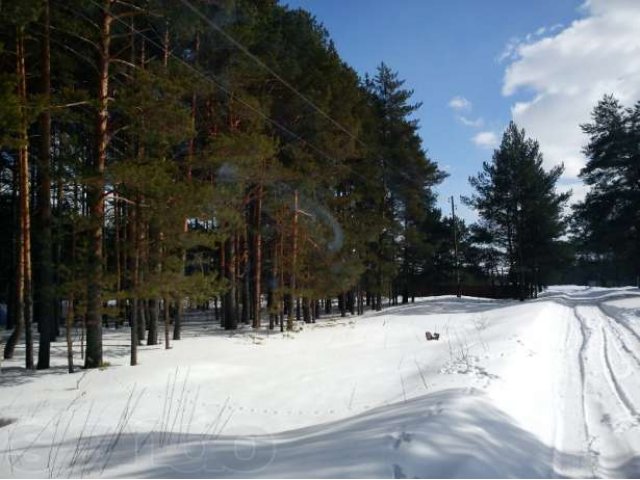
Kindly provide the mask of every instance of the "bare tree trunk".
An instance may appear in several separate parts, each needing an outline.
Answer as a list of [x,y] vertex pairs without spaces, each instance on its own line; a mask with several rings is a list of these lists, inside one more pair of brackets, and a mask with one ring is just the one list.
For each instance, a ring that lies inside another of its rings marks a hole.
[[[121,260],[121,252],[122,250],[121,245],[122,241],[121,232],[121,226],[122,222],[121,217],[121,207],[116,199],[113,203],[114,215],[114,244],[115,270],[115,279],[116,283],[115,288],[117,295],[122,291],[122,273],[124,269]],[[115,321],[115,328],[118,329],[124,317],[123,312],[123,300],[119,299],[117,301],[117,317]]]
[[[23,50],[24,42],[24,28],[18,27],[16,33],[16,71],[18,79],[18,94],[21,104],[19,113],[20,117],[20,129],[19,134],[20,144],[18,150],[19,154],[17,172],[18,182],[17,186],[18,196],[18,223],[19,229],[15,282],[16,286],[15,297],[15,311],[14,329],[5,346],[4,353],[4,358],[9,359],[13,358],[16,346],[22,335],[25,325],[25,272],[25,254],[27,238],[25,228],[25,216],[28,220],[29,210],[29,190],[28,143],[24,110],[25,92],[23,92],[24,81],[24,54]],[[26,363],[28,368],[29,361],[27,357]]]
[[181,340],[181,327],[183,312],[182,301],[179,297],[175,302],[174,328],[173,331],[173,340]]
[[170,321],[169,302],[169,298],[165,296],[163,300],[164,328],[164,337],[165,349],[170,349]]
[[273,246],[272,259],[271,280],[269,287],[269,300],[268,304],[269,314],[269,330],[273,330],[278,316],[279,306],[279,302],[276,293],[278,289],[278,264],[279,260],[278,256],[279,246],[279,239],[277,233],[276,233]]
[[251,317],[251,308],[252,300],[250,289],[252,267],[249,252],[249,244],[247,223],[245,222],[244,234],[241,243],[239,240],[239,247],[242,246],[242,252],[239,256],[239,272],[240,270],[240,261],[242,265],[242,287],[241,296],[242,300],[241,321],[244,324],[248,324]]
[[311,307],[310,300],[309,298],[305,296],[302,300],[303,306],[303,318],[305,323],[311,323]]
[[280,262],[279,267],[279,284],[280,288],[279,297],[280,297],[278,302],[279,306],[278,320],[280,329],[280,333],[284,331],[284,318],[285,296],[283,293],[284,283],[284,235],[282,231],[282,216],[278,215],[277,223],[279,227],[277,230],[279,231],[279,253],[278,257]]
[[24,43],[24,27],[19,26],[16,31],[16,66],[18,81],[18,96],[20,100],[20,125],[19,136],[20,144],[18,148],[19,210],[20,237],[18,247],[18,258],[16,276],[17,290],[15,327],[5,347],[4,358],[8,359],[13,357],[15,347],[20,338],[23,329],[25,330],[26,354],[25,365],[27,369],[33,369],[33,346],[31,332],[31,261],[30,206],[29,177],[28,139],[26,110],[26,73]]
[[94,177],[87,187],[87,192],[90,221],[89,233],[90,239],[89,245],[87,307],[87,343],[85,361],[85,368],[97,368],[103,363],[102,338],[102,323],[101,319],[102,299],[103,238],[104,202],[104,175],[107,152],[108,134],[108,104],[111,26],[113,18],[110,12],[110,8],[113,0],[103,0],[103,8],[99,49],[99,85],[97,98],[98,102],[96,143],[96,154],[93,166],[93,173]]
[[74,323],[75,313],[75,298],[72,292],[69,299],[69,306],[67,310],[65,334],[65,337],[67,349],[67,359],[68,373],[74,373],[73,351],[72,332],[73,327]]
[[130,365],[133,366],[137,365],[137,348],[139,340],[138,334],[139,330],[138,294],[137,291],[139,271],[139,253],[140,249],[139,244],[138,224],[139,206],[137,201],[134,208],[130,208],[128,218],[129,238],[133,243],[133,247],[130,251],[129,256],[129,263],[128,274],[129,272],[128,288],[132,293],[130,299],[131,303],[130,324]]
[[41,54],[42,82],[42,91],[45,108],[40,117],[40,148],[38,165],[37,204],[36,216],[37,226],[37,240],[34,253],[36,259],[34,313],[39,326],[40,334],[37,369],[48,369],[50,364],[50,342],[55,336],[53,292],[52,264],[51,203],[51,168],[50,164],[51,134],[51,117],[49,109],[50,101],[50,21],[49,0],[44,0],[43,17],[43,34]]
[[237,329],[236,294],[236,262],[235,239],[233,234],[230,238],[225,241],[224,245],[225,255],[224,253],[225,261],[224,265],[225,275],[229,285],[224,297],[224,326],[225,330],[233,330]]
[[234,272],[233,274],[234,282],[234,310],[235,322],[237,326],[239,319],[240,295],[241,291],[238,280],[240,277],[240,263],[241,259],[240,255],[240,242],[239,236],[236,232],[233,237],[233,252],[234,250],[232,267]]
[[293,330],[293,321],[294,309],[296,306],[296,278],[298,239],[298,225],[299,195],[297,190],[294,190],[294,197],[293,219],[292,236],[292,256],[290,278],[290,306],[287,321],[287,330]]
[[[136,262],[137,274],[135,275],[136,289],[144,283],[144,274],[143,261],[146,261],[146,254],[144,248],[148,238],[148,228],[142,217],[141,207],[142,199],[141,195],[137,195],[136,200],[135,215],[137,238],[135,243],[136,257]],[[148,318],[145,312],[145,308],[146,302],[140,298],[139,292],[136,296],[138,305],[139,313],[137,319],[137,334],[138,346],[142,345],[145,337],[145,333],[147,328]]]
[[[69,305],[67,310],[65,336],[67,348],[67,354],[68,372],[73,374],[74,370],[73,351],[72,332],[75,322],[75,293],[72,291],[68,299]],[[74,278],[76,275],[76,246],[77,236],[75,223],[72,224],[71,239],[71,273]],[[77,205],[77,195],[74,191],[75,198],[74,201],[74,205]],[[77,193],[77,188],[75,190]]]
[[148,307],[149,311],[148,320],[147,345],[157,345],[158,341],[158,331],[159,309],[159,300],[155,298],[148,300]]
[[254,319],[253,328],[261,328],[261,286],[262,264],[262,245],[261,224],[263,187],[261,183],[257,189],[257,193],[255,202],[254,221],[254,263],[253,267],[254,281],[254,292],[253,303]]
[[27,98],[26,75],[24,41],[24,27],[19,27],[17,36],[18,48],[17,60],[18,64],[19,87],[21,106],[20,144],[19,151],[20,179],[20,205],[21,237],[22,288],[23,318],[25,333],[25,364],[27,369],[34,369],[33,350],[33,343],[31,323],[32,317],[32,287],[30,204],[29,161],[28,148],[27,118],[25,110]]

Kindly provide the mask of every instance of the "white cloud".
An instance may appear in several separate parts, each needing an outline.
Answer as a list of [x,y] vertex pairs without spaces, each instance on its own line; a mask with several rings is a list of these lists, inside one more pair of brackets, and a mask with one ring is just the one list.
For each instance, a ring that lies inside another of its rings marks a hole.
[[[460,113],[456,117],[462,124],[469,127],[478,128],[482,127],[485,121],[480,117],[474,119],[468,116],[473,108],[471,101],[462,96],[454,96],[449,102],[448,106],[453,110]],[[465,115],[461,112],[468,113]]]
[[547,34],[551,34],[562,28],[563,24],[556,24],[549,27],[544,26],[540,27],[533,33],[526,34],[524,38],[516,37],[512,37],[507,43],[502,52],[498,55],[497,60],[500,63],[506,60],[514,61],[519,58],[518,52],[521,47],[539,40],[539,39]]
[[481,148],[488,149],[492,149],[496,147],[499,143],[497,133],[490,131],[484,131],[480,132],[473,137],[472,138],[473,143],[477,146]]
[[459,111],[470,111],[472,107],[471,102],[467,99],[461,96],[454,96],[450,101],[448,105],[454,110]]
[[580,128],[580,124],[589,122],[592,109],[605,94],[613,94],[624,104],[631,104],[640,99],[640,0],[587,0],[581,9],[585,16],[565,28],[556,25],[546,30],[549,36],[519,43],[510,42],[505,50],[510,61],[504,77],[503,94],[509,96],[521,91],[534,92],[530,99],[514,103],[511,110],[513,119],[527,130],[528,135],[539,140],[547,167],[565,163],[564,182],[577,185],[577,175],[586,162],[581,151],[587,140]]
[[482,118],[472,119],[462,115],[460,115],[459,117],[458,115],[458,120],[465,125],[471,127],[475,128],[479,128],[483,126],[484,125],[484,121]]

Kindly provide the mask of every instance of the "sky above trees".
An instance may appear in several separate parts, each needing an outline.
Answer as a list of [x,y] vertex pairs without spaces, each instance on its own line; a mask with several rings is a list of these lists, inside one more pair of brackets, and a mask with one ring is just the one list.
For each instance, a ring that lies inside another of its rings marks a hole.
[[[580,150],[588,142],[579,125],[589,121],[592,108],[604,94],[613,94],[628,106],[640,97],[640,2],[633,0],[543,0],[523,2],[493,0],[486,2],[405,0],[391,4],[383,0],[284,0],[288,6],[308,9],[326,26],[341,55],[361,73],[371,72],[382,59],[407,80],[406,86],[415,90],[415,99],[425,103],[417,115],[421,123],[421,134],[431,155],[451,176],[438,188],[441,208],[446,208],[448,196],[469,194],[468,177],[475,174],[500,140],[502,132],[511,119],[526,129],[528,135],[539,140],[547,168],[564,162],[566,169],[560,183],[561,189],[573,189],[575,200],[582,199],[585,190],[577,176],[586,161]],[[466,219],[475,219],[474,213],[463,207],[460,212]]]

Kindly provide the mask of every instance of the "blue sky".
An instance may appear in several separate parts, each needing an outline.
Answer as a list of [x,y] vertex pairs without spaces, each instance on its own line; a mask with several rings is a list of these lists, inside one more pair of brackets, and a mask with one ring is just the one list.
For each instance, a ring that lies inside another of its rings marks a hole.
[[[490,132],[498,136],[511,118],[511,109],[515,102],[528,100],[537,92],[525,85],[514,94],[507,97],[502,94],[506,68],[515,61],[514,57],[500,59],[508,45],[531,43],[561,31],[586,13],[581,0],[396,0],[287,0],[282,3],[308,10],[327,28],[342,57],[360,73],[372,72],[382,60],[401,74],[407,86],[415,91],[415,100],[424,102],[420,111],[421,135],[430,156],[451,175],[438,190],[440,205],[444,208],[449,195],[469,195],[468,177],[477,173],[483,161],[490,159],[491,147],[475,145],[472,138],[485,131],[483,139],[491,143]],[[453,97],[464,97],[471,105],[455,110],[449,105]],[[476,217],[463,207],[460,214],[469,221]]]

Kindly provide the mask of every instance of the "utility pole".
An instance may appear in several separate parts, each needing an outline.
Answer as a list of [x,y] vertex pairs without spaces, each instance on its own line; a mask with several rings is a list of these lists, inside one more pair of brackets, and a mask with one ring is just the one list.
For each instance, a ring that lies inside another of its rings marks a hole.
[[451,198],[452,218],[453,230],[454,248],[455,260],[456,282],[456,294],[458,298],[461,298],[461,282],[459,265],[458,242],[457,225],[455,213],[455,207],[454,198],[452,195]]

